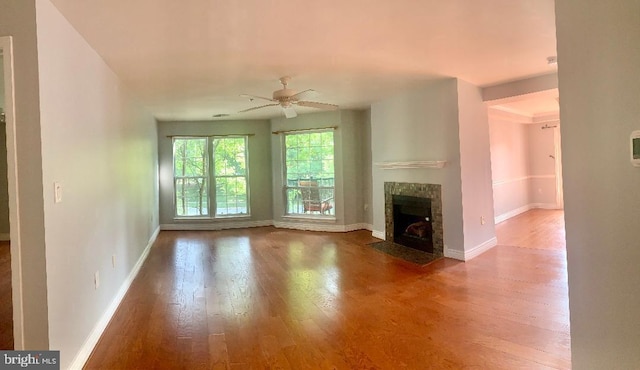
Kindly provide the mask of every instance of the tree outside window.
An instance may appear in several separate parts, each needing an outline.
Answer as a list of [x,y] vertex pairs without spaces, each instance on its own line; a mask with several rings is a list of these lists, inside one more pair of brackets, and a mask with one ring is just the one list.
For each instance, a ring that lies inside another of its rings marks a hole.
[[[249,214],[248,200],[247,137],[242,137],[207,138],[177,137],[173,139],[175,210],[175,216],[180,217],[211,217],[210,208],[215,208],[215,217],[238,216],[245,216]],[[211,188],[215,189],[212,193]]]
[[334,165],[334,131],[324,131],[285,134],[285,168],[286,190],[286,213],[290,215],[301,215],[328,216],[333,217],[335,213],[334,208],[335,176]]

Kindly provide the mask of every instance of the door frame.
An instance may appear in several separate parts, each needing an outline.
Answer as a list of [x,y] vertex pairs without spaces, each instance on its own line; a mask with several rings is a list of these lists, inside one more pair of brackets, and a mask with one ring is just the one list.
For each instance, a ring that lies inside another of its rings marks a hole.
[[24,325],[22,279],[22,266],[19,216],[20,212],[19,206],[16,137],[15,104],[13,46],[12,36],[2,36],[0,40],[0,46],[3,56],[3,63],[2,67],[4,82],[7,154],[7,168],[9,208],[10,234],[11,270],[12,286],[14,350],[24,350]]
[[564,209],[563,185],[562,166],[561,136],[559,124],[556,124],[554,131],[555,170],[556,186],[556,205],[558,209]]

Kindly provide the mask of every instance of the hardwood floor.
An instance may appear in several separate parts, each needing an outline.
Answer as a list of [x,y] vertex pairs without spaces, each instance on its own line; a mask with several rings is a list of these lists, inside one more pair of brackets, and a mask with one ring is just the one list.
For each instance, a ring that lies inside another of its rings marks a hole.
[[87,369],[130,369],[173,368],[196,369],[460,369],[571,368],[565,249],[562,211],[535,210],[511,219],[498,226],[499,246],[466,263],[444,258],[422,268],[383,254],[366,245],[374,240],[368,231],[332,234],[264,228],[210,232],[161,232],[147,260],[86,365]]
[[12,302],[11,271],[11,266],[10,243],[7,241],[0,241],[0,350],[11,350],[14,348],[13,339],[13,307]]

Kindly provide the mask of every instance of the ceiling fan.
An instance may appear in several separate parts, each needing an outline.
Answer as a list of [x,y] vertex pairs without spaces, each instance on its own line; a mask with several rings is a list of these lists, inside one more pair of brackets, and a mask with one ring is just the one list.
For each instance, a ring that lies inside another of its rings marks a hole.
[[243,110],[238,113],[242,113],[267,107],[276,106],[281,106],[286,117],[287,118],[292,118],[297,116],[297,114],[293,107],[294,105],[329,110],[338,110],[338,105],[316,102],[305,100],[318,94],[315,90],[310,89],[299,92],[288,88],[288,82],[292,79],[288,76],[285,76],[280,78],[280,82],[283,86],[283,88],[273,92],[272,98],[265,97],[246,94],[240,94],[241,97],[249,98],[252,101],[256,99],[264,100],[272,102],[272,103]]

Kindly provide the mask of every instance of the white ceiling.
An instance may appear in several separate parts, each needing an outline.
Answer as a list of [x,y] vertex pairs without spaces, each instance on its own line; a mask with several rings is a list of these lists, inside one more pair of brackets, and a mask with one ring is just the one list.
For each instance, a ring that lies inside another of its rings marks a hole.
[[[556,54],[554,0],[398,0],[392,1],[346,0],[242,0],[133,0],[125,1],[103,0],[51,0],[55,5],[159,120],[211,119],[213,114],[228,113],[232,119],[273,117],[283,114],[277,107],[240,114],[234,112],[257,105],[237,95],[244,93],[266,96],[279,87],[278,78],[285,75],[294,77],[289,87],[298,90],[313,88],[321,93],[316,100],[340,105],[344,108],[361,108],[398,91],[410,88],[430,79],[446,76],[457,77],[480,86],[485,86],[551,72],[545,58]],[[308,110],[296,108],[300,114]]]

